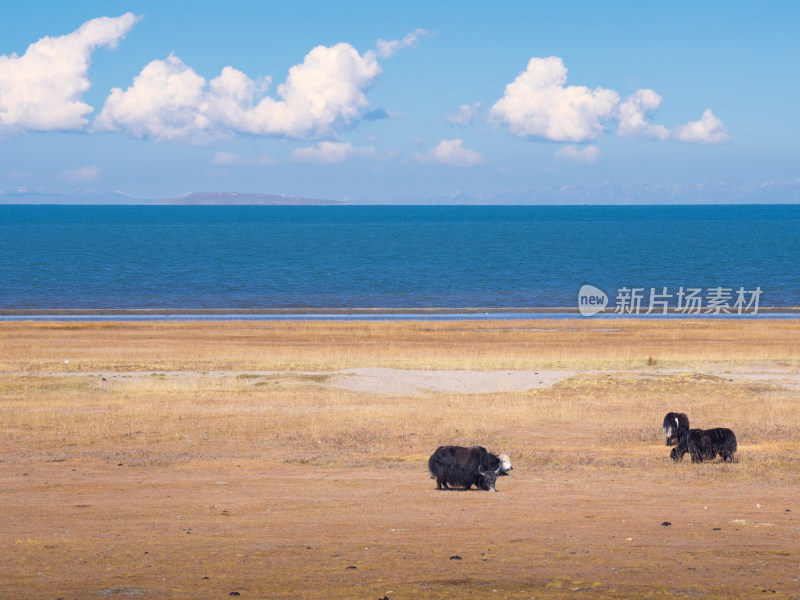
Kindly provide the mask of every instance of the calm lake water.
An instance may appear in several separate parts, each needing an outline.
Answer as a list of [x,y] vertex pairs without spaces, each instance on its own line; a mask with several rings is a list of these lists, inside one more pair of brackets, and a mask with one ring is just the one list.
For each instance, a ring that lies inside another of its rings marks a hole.
[[675,298],[680,288],[707,291],[718,288],[760,292],[760,306],[792,306],[800,304],[800,205],[766,206],[569,207],[381,206],[280,207],[0,206],[0,308],[229,308],[446,307],[576,307],[578,290],[587,283],[607,292],[612,306],[619,290],[639,288],[647,299],[653,288]]

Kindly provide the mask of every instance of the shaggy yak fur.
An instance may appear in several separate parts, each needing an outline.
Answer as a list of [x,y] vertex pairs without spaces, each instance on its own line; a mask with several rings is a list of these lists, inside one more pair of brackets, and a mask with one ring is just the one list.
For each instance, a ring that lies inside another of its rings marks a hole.
[[681,437],[676,447],[672,449],[670,456],[674,461],[681,461],[686,453],[690,454],[692,462],[700,462],[712,460],[719,454],[723,462],[737,462],[734,456],[737,449],[736,437],[733,431],[727,428],[716,428],[707,430],[697,429],[690,429]]
[[506,455],[495,455],[488,452],[484,447],[478,446],[467,447],[453,446],[440,446],[429,458],[428,465],[432,476],[437,482],[437,489],[449,489],[449,486],[470,489],[473,484],[479,489],[494,492],[496,477],[505,474],[512,469],[509,459]]

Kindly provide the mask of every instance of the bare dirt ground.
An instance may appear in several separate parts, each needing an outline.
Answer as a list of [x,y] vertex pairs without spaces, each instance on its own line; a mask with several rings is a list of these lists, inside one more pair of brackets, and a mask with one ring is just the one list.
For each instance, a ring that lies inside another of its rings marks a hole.
[[[547,388],[576,375],[576,371],[545,369],[537,371],[478,371],[458,370],[432,371],[379,368],[358,368],[341,371],[326,381],[330,385],[350,390],[380,394],[415,394],[427,392],[451,392],[465,394],[475,394],[510,391],[524,391],[539,388]],[[762,367],[757,370],[732,372],[728,370],[706,369],[699,374],[742,383],[763,382],[796,390],[800,389],[800,374],[794,370]],[[678,370],[660,369],[656,376],[679,375],[685,371]],[[652,379],[653,374],[628,371],[623,374]],[[597,374],[601,371],[585,370],[581,374]]]
[[[492,357],[490,370],[453,369],[444,361],[430,371],[419,369],[417,346],[382,367],[350,350],[331,367],[295,359],[294,370],[225,355],[224,330],[211,346],[224,357],[215,366],[194,342],[182,346],[186,330],[112,328],[121,349],[86,343],[72,329],[41,330],[22,324],[0,329],[0,564],[0,599],[152,598],[157,599],[253,598],[400,599],[437,598],[800,598],[800,404],[796,329],[766,332],[771,352],[752,344],[750,357],[715,347],[709,363],[694,357],[662,366],[631,363],[626,356],[612,364],[567,364],[560,353],[540,360],[559,369]],[[497,481],[497,492],[437,491],[426,470],[427,457],[439,443],[480,443],[511,456],[515,471]],[[685,410],[697,426],[730,425],[739,437],[738,464],[671,462],[659,428],[665,411]],[[146,339],[159,351],[173,353],[153,364],[106,363],[100,358],[136,354]],[[736,331],[690,331],[673,324],[654,336],[736,340]],[[253,354],[269,352],[276,342],[256,335]],[[320,352],[317,341],[296,354]],[[72,356],[69,366],[53,357]],[[243,332],[231,326],[231,340]],[[627,342],[613,340],[614,351]]]
[[[500,480],[497,494],[474,492],[436,492],[417,468],[330,468],[271,465],[260,459],[227,464],[201,462],[177,467],[133,467],[67,462],[5,468],[3,480],[4,598],[91,598],[95,597],[220,598],[237,591],[242,597],[277,598],[598,597],[798,597],[798,549],[797,490],[751,483],[716,481],[707,466],[665,465],[663,476],[641,475],[632,467],[616,469],[612,476],[594,465],[560,471],[519,472]],[[734,467],[714,465],[730,474]]]
[[466,394],[476,394],[509,391],[523,391],[531,389],[549,387],[575,374],[575,371],[553,370],[529,371],[492,371],[456,370],[434,371],[373,368],[348,369],[340,372],[334,377],[328,380],[328,384],[353,391],[357,391],[382,394],[416,394],[424,392],[450,392]]
[[[540,388],[547,388],[576,375],[577,371],[560,369],[479,371],[473,370],[430,370],[366,367],[333,371],[293,372],[299,376],[324,377],[324,384],[352,391],[379,394],[407,394],[414,395],[432,392],[446,392],[464,394],[481,394],[511,391],[525,391]],[[800,390],[800,374],[797,370],[778,367],[761,366],[757,369],[736,370],[704,369],[694,375],[714,377],[740,383],[751,383],[764,382],[787,389]],[[158,375],[173,378],[196,378],[202,375],[210,377],[234,377],[242,373],[231,371],[199,372],[195,371],[159,371]],[[686,371],[676,369],[659,369],[655,372],[642,372],[638,370],[617,371],[615,375],[624,375],[644,379],[680,375]],[[147,378],[153,376],[153,372],[98,372],[97,376],[113,379],[120,378]],[[249,371],[246,376],[266,379],[283,373],[276,371]],[[51,373],[38,372],[39,376],[73,376],[71,372]],[[601,374],[605,372],[594,370],[581,370],[581,374]],[[17,372],[17,376],[32,374]]]

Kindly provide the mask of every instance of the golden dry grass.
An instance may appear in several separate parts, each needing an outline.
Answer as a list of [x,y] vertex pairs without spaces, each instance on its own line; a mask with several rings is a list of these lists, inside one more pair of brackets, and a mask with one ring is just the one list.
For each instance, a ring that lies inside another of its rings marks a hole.
[[[252,598],[483,598],[766,597],[791,598],[799,575],[800,395],[777,381],[728,378],[726,370],[797,372],[800,324],[794,321],[678,322],[531,321],[527,322],[382,323],[268,323],[0,324],[0,598],[219,598],[235,591]],[[413,396],[351,392],[326,384],[333,370],[361,366],[500,369],[562,367],[579,373],[548,389],[484,394],[427,393]],[[498,494],[435,491],[426,473],[426,458],[439,443],[478,444],[511,454],[515,474],[498,482]],[[740,463],[672,464],[659,425],[668,410],[687,411],[695,427],[727,426],[737,431]]]
[[697,368],[699,362],[781,361],[796,366],[800,363],[800,320],[682,320],[664,321],[598,320],[541,320],[523,321],[399,322],[260,322],[32,323],[0,322],[0,372],[43,371],[214,370],[328,370],[367,366],[424,369],[526,369],[546,367],[642,367],[650,358],[660,367],[689,365]]
[[[100,376],[5,376],[0,387],[0,455],[7,461],[34,457],[45,460],[93,459],[139,466],[210,459],[256,458],[279,452],[283,462],[295,464],[338,465],[384,465],[399,462],[423,463],[432,449],[443,442],[469,445],[478,441],[492,448],[514,448],[515,461],[552,462],[548,451],[557,453],[561,462],[582,461],[620,462],[631,448],[646,452],[662,443],[659,420],[671,408],[688,412],[696,426],[728,426],[736,430],[743,453],[755,445],[768,454],[800,439],[797,392],[768,384],[737,383],[692,375],[661,375],[646,378],[615,374],[578,375],[548,389],[486,394],[459,394],[445,393],[404,396],[358,393],[325,386],[325,376],[278,374],[267,376],[208,375],[174,376],[155,374],[140,376],[126,375],[103,381]],[[561,447],[563,439],[579,440],[565,451]]]

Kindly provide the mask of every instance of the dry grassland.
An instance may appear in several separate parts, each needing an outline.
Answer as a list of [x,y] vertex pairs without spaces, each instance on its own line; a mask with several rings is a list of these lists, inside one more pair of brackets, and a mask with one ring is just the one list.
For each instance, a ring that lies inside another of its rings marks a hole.
[[[362,598],[366,599],[467,598],[800,598],[800,322],[796,321],[520,321],[368,322],[0,323],[0,598],[189,598]],[[497,371],[561,369],[576,373],[549,387],[519,392],[397,394],[356,392],[329,385],[338,370],[358,367]],[[515,471],[497,482],[498,492],[437,492],[425,469],[428,455],[441,443],[485,446],[511,455]],[[661,419],[669,409],[688,413],[694,427],[732,427],[739,441],[738,464],[671,462],[660,431]]]

